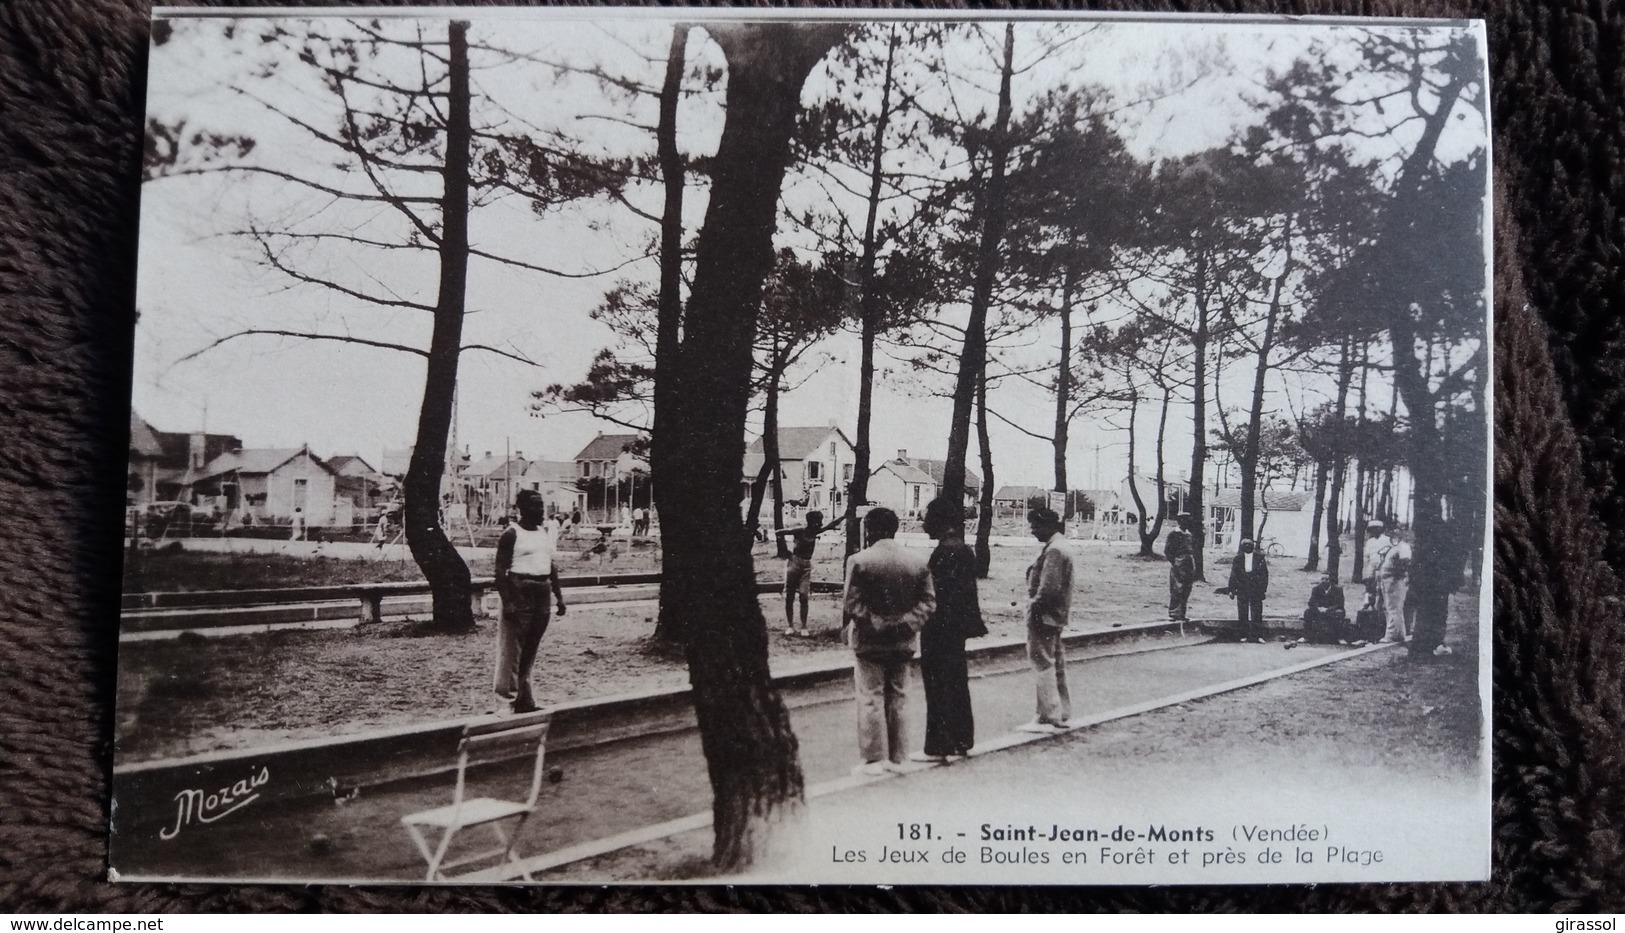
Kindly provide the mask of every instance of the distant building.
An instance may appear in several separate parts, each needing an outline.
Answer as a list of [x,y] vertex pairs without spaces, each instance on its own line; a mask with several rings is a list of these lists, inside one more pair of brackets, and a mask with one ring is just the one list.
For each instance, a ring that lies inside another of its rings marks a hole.
[[[827,512],[845,508],[845,492],[853,478],[854,450],[850,440],[832,423],[823,427],[785,427],[778,430],[780,473],[786,503]],[[746,450],[742,480],[742,497],[748,497],[761,474],[765,461],[765,443],[759,437]],[[770,496],[770,491],[764,491],[764,496]]]
[[131,417],[127,490],[127,505],[144,506],[157,500],[158,484],[158,474],[164,458],[164,451],[153,429],[132,410]]
[[[906,449],[898,449],[896,461],[904,462],[930,477],[933,487],[931,495],[935,497],[941,488],[947,460],[915,457],[910,457]],[[965,507],[975,508],[980,502],[982,480],[978,473],[967,466],[964,476]],[[872,490],[870,498],[875,499]]]
[[335,475],[335,495],[339,500],[347,502],[354,508],[367,512],[379,505],[388,479],[359,455],[337,455],[326,459],[326,463]]
[[1047,500],[1050,490],[1041,487],[1028,485],[1008,485],[997,488],[993,498],[994,508],[1017,510],[1025,510],[1029,508],[1029,502],[1035,498]]
[[549,511],[567,513],[577,508],[586,509],[586,493],[580,489],[577,480],[577,464],[569,461],[530,461],[522,481],[524,488],[533,489],[540,492]]
[[242,449],[241,439],[231,435],[198,432],[186,433],[157,431],[132,410],[131,418],[130,459],[126,501],[131,505],[141,506],[158,501],[190,501],[190,487],[207,462],[224,454]]
[[883,463],[872,472],[867,489],[869,500],[877,505],[886,507],[905,517],[916,517],[923,514],[926,505],[936,496],[938,487],[932,476],[903,459],[893,459]]
[[580,479],[602,478],[607,482],[612,482],[635,469],[648,472],[648,463],[646,459],[631,452],[641,447],[641,436],[636,434],[604,434],[600,433],[575,456],[576,477]]
[[[246,449],[222,454],[203,466],[193,484],[194,497],[200,502],[210,498],[222,513],[228,513],[227,525],[239,523],[249,514],[255,522],[287,522],[299,508],[309,526],[335,524],[336,475],[325,461],[311,453],[307,445],[297,449]],[[343,524],[349,524],[349,514],[338,516]]]
[[[898,457],[930,476],[939,489],[941,485],[946,465],[946,460],[914,457],[908,457],[906,450],[898,450]],[[975,504],[980,498],[982,481],[979,474],[967,466],[964,482],[967,504]]]
[[525,487],[525,478],[529,465],[521,450],[513,456],[495,455],[487,450],[482,457],[473,460],[460,473],[466,492],[466,500],[469,504],[471,518],[477,521],[490,520],[508,513],[516,492]]
[[[1307,552],[1312,523],[1313,497],[1310,492],[1299,490],[1257,490],[1255,496],[1254,535],[1262,542],[1274,541],[1284,556],[1304,556]],[[1241,500],[1240,489],[1227,487],[1210,492],[1206,504],[1209,516],[1210,540],[1212,546],[1226,552],[1234,551],[1239,545]]]

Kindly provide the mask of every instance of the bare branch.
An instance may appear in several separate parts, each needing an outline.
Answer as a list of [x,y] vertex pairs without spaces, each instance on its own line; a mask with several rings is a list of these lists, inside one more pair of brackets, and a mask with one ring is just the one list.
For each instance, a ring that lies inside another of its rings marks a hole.
[[428,352],[418,348],[392,343],[345,335],[314,333],[286,330],[253,328],[233,333],[219,338],[204,347],[183,356],[175,361],[175,365],[193,360],[205,353],[234,339],[251,336],[276,336],[349,343],[409,353],[427,358]]
[[333,281],[317,277],[300,271],[284,262],[265,239],[257,236],[256,240],[259,244],[268,264],[278,271],[302,283],[315,285],[338,292],[368,303],[388,307],[397,307],[432,312],[436,310],[434,306],[402,299],[388,299],[365,293]]
[[503,264],[564,278],[592,278],[612,273],[648,258],[653,254],[647,253],[634,257],[609,268],[582,272],[568,272],[486,252],[475,248],[469,248],[469,255],[478,257]]
[[487,352],[534,367],[539,367],[540,364],[518,352],[505,350],[482,344],[465,344],[460,347],[460,351],[466,351],[477,350]]
[[341,199],[364,202],[391,203],[395,200],[409,204],[439,204],[439,198],[398,196],[392,198],[379,195],[341,190],[290,173],[261,166],[230,165],[179,170],[167,173],[162,177],[196,176],[237,172],[267,175],[300,185]]

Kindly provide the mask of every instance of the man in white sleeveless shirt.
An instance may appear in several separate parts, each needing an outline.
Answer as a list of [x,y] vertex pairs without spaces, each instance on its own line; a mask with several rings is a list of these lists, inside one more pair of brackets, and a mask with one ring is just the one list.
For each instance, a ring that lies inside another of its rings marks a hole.
[[529,679],[541,642],[550,620],[549,594],[556,600],[558,615],[563,616],[566,611],[556,567],[557,525],[546,520],[542,495],[534,490],[521,490],[517,495],[518,521],[509,525],[498,541],[495,563],[495,582],[502,601],[494,692],[517,713],[537,710]]

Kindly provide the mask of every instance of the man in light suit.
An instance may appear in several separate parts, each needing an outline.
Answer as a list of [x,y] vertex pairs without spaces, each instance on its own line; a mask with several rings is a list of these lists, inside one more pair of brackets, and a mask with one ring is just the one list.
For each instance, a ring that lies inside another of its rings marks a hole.
[[848,559],[843,603],[843,628],[854,651],[860,762],[854,769],[855,774],[875,775],[899,766],[905,758],[906,689],[909,665],[917,646],[917,635],[936,607],[935,593],[926,555],[904,549],[894,538],[900,521],[891,509],[875,508],[863,518],[866,548]]
[[1049,508],[1035,508],[1029,512],[1028,519],[1032,534],[1045,545],[1026,573],[1029,595],[1027,617],[1029,658],[1035,674],[1037,714],[1035,720],[1018,728],[1022,731],[1041,733],[1059,732],[1069,727],[1070,701],[1066,677],[1062,634],[1069,621],[1074,584],[1074,558],[1064,541],[1062,519]]

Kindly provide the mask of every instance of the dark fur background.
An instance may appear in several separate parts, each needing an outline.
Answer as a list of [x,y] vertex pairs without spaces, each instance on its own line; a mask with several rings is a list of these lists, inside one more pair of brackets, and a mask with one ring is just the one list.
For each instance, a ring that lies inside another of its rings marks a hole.
[[0,910],[170,911],[389,910],[1006,910],[1625,910],[1625,650],[1618,572],[1625,567],[1625,284],[1620,252],[1625,245],[1625,5],[1607,0],[1358,3],[1335,0],[1246,0],[1155,7],[1173,11],[1485,17],[1490,22],[1496,177],[1495,879],[1489,884],[1178,889],[478,889],[116,885],[104,881],[124,448],[126,442],[147,7],[136,0],[8,0],[0,9],[0,690]]

